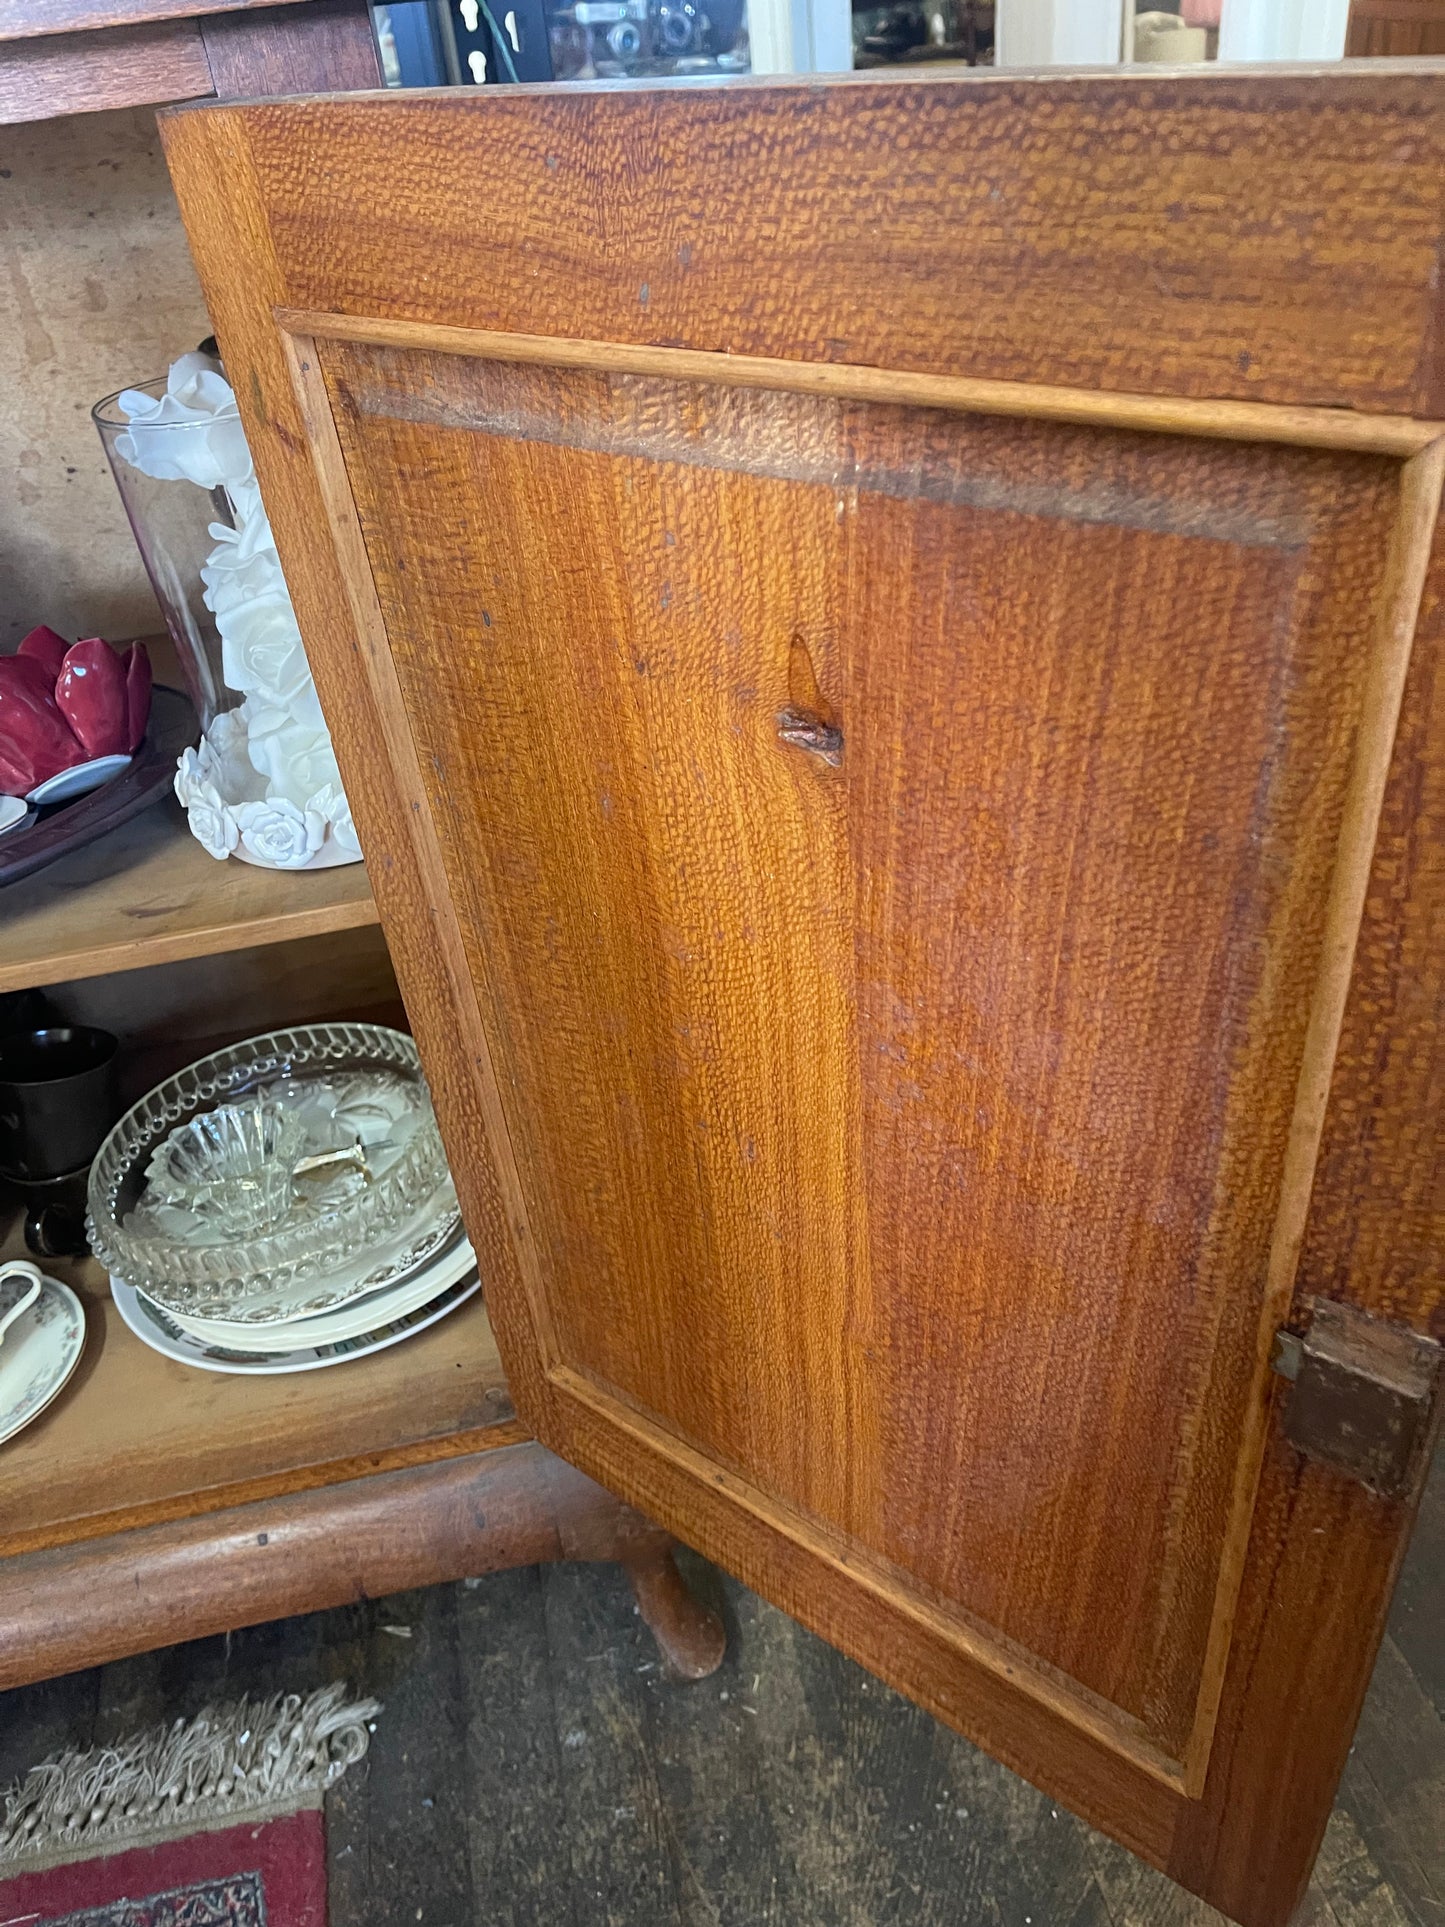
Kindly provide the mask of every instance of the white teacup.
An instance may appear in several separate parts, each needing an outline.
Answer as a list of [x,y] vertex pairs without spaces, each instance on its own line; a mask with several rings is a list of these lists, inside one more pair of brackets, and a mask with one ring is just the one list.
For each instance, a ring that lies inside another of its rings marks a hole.
[[9,1327],[39,1298],[44,1276],[34,1265],[22,1260],[14,1260],[0,1264],[0,1344]]

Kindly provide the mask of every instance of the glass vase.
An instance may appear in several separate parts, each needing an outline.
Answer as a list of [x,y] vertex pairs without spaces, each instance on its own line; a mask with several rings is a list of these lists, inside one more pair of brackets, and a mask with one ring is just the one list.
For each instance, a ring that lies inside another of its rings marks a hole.
[[[119,406],[119,393],[136,391],[158,397],[166,392],[165,376],[104,398],[91,410],[139,551],[204,731],[218,714],[241,703],[241,693],[228,689],[222,678],[221,643],[215,619],[204,600],[201,570],[214,546],[211,525],[235,526],[235,517],[225,487],[205,488],[183,478],[162,480],[134,466],[117,452],[117,439],[128,431],[128,419]],[[156,431],[175,443],[177,469],[193,469],[198,463],[188,458],[188,448],[202,449],[211,424],[204,422],[177,422]]]
[[181,754],[174,784],[193,835],[212,856],[278,869],[319,869],[360,861],[359,843],[232,391],[215,356],[200,350],[180,357],[164,379],[119,391],[92,410],[134,534],[202,722],[201,742]]

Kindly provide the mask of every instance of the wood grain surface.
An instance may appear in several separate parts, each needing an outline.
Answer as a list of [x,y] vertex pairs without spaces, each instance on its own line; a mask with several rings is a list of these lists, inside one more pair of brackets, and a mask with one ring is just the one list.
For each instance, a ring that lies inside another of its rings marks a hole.
[[0,42],[67,32],[149,24],[231,12],[254,12],[287,4],[307,4],[309,0],[0,0]]
[[364,867],[360,864],[302,876],[270,871],[237,862],[215,863],[190,834],[170,800],[6,892],[4,941],[0,949],[0,990],[86,978],[373,924],[377,915]]
[[640,1612],[683,1677],[703,1678],[721,1663],[724,1636],[716,1615],[693,1600],[672,1564],[671,1543],[663,1532],[540,1447],[497,1427],[487,1449],[426,1464],[370,1471],[367,1476],[61,1548],[7,1558],[0,1565],[0,1689],[264,1620],[452,1579],[552,1560],[619,1561],[633,1577]]
[[[847,77],[782,86],[744,81],[706,89],[499,92],[479,116],[468,99],[441,94],[256,109],[245,133],[280,255],[286,305],[478,328],[1171,396],[1353,406],[1373,412],[1445,415],[1433,306],[1443,122],[1438,82],[1429,72],[1366,66],[1328,76],[1215,73],[1187,82],[1137,72],[1106,76]],[[429,257],[421,274],[397,274],[422,246]]]
[[1408,417],[1363,414],[1336,408],[1298,407],[1242,401],[1164,400],[1149,396],[937,374],[914,374],[835,362],[810,363],[673,348],[513,334],[367,316],[278,309],[276,321],[292,335],[514,363],[825,396],[842,401],[871,402],[1249,442],[1347,450],[1407,457],[1428,448],[1440,435],[1442,424]]
[[[1398,483],[1398,467],[688,386],[328,347],[324,357],[378,592],[473,973],[495,1000],[492,1032],[562,1363],[585,1375],[1122,1711],[1162,1753],[1181,1759],[1193,1727],[1231,1514],[1237,1457],[1208,1443],[1238,1434],[1254,1388],[1261,1305],[1372,633]],[[838,773],[776,742],[798,648],[843,725]],[[586,559],[564,560],[571,530],[588,530]]]
[[[478,102],[303,103],[170,117],[165,135],[203,278],[242,403],[474,1236],[494,1261],[493,1309],[519,1406],[543,1437],[1002,1756],[1254,1927],[1283,1922],[1303,1888],[1373,1651],[1410,1508],[1365,1503],[1280,1443],[1264,1343],[1287,1298],[1318,1144],[1347,1217],[1361,1205],[1340,1078],[1376,1088],[1361,1043],[1362,973],[1399,981],[1399,956],[1366,956],[1377,918],[1420,919],[1432,897],[1426,844],[1399,859],[1387,909],[1375,836],[1420,795],[1419,670],[1409,655],[1439,464],[918,408],[585,367],[562,370],[279,334],[269,309],[288,310],[1119,393],[1434,414],[1434,159],[1445,80],[1383,77],[854,83]],[[1395,1082],[1396,1189],[1422,1184],[1439,1016],[1423,1013]],[[929,220],[899,197],[897,155],[926,140],[952,193]],[[1155,171],[1115,168],[1136,111],[1171,158]],[[1376,162],[1396,178],[1390,268],[1374,256]],[[730,182],[693,226],[687,187],[726,154]],[[1393,1312],[1423,1323],[1438,1288],[1411,1268]],[[1376,278],[1345,329],[1323,293],[1360,273]],[[1231,204],[1207,197],[1194,162],[1213,136]],[[368,225],[384,150],[394,201]],[[1366,1295],[1345,1252],[1336,1295]],[[507,139],[511,178],[486,174]]]
[[121,27],[84,34],[56,34],[35,40],[21,39],[0,49],[0,125],[206,96],[213,92],[211,71],[198,27],[187,19],[153,25]]
[[367,0],[309,0],[302,6],[293,1],[280,7],[211,13],[198,22],[215,93],[220,99],[381,87],[381,72]]

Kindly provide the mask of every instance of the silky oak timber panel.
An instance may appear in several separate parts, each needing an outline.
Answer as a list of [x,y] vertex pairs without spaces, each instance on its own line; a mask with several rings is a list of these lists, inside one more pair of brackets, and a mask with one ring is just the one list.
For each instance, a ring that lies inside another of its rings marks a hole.
[[[1216,74],[1206,88],[1146,77],[910,79],[908,97],[880,78],[607,93],[533,89],[489,99],[484,117],[445,94],[250,109],[246,150],[285,269],[288,305],[479,328],[1091,387],[1130,393],[1308,403],[1445,416],[1435,285],[1444,140],[1437,76],[1365,65],[1321,91],[1317,77]],[[965,135],[957,109],[959,87],[970,88]],[[929,190],[904,187],[916,165]]]
[[[1175,1759],[1191,1732],[1232,1490],[1234,1438],[1253,1376],[1260,1301],[1398,464],[780,397],[324,346],[344,451],[473,973],[491,979],[492,1038],[546,1274],[558,1356],[1121,1709]],[[839,770],[776,740],[800,653],[846,738]]]
[[[1301,290],[1350,283],[1361,214],[1343,160],[1363,140],[1422,223],[1443,88],[1409,74],[1390,86],[1291,80],[746,89],[708,96],[662,237],[651,142],[681,138],[672,96],[514,97],[460,120],[410,102],[304,103],[171,118],[166,137],[222,343],[231,362],[469,1213],[519,1404],[544,1435],[1050,1788],[1243,1919],[1282,1920],[1305,1878],[1354,1717],[1409,1509],[1366,1501],[1268,1436],[1263,1345],[1322,1211],[1383,1227],[1392,1188],[1423,1198],[1433,1013],[1418,1008],[1387,1112],[1357,1118],[1431,904],[1411,807],[1420,794],[1418,651],[1386,807],[1389,887],[1366,880],[1440,466],[1265,444],[1352,438],[1372,418],[1389,448],[1429,443],[1384,419],[1428,394],[1432,328],[1423,243],[1393,287],[1418,326],[1345,335]],[[1023,197],[1015,299],[1030,380],[1110,385],[1099,342],[1126,343],[1145,394],[1362,402],[1377,412],[1259,428],[1182,401],[1172,437],[1042,424],[1033,387],[991,415],[944,414],[852,397],[745,393],[719,367],[610,371],[605,338],[819,359],[815,309],[891,367],[989,379],[1010,371],[971,302],[938,298],[1004,258],[1009,225],[948,228],[930,260],[906,194],[867,172],[851,216],[920,257],[885,289],[833,232],[791,270],[769,253],[800,185],[753,161],[750,226],[690,215],[718,145],[772,156],[790,123],[934,138],[945,172],[1012,111],[1022,148],[1071,158],[1077,300],[1031,250]],[[1132,235],[1134,291],[1169,254],[1171,220],[1207,251],[1214,214],[1192,160],[1213,115],[1233,116],[1209,192],[1244,205],[1279,153],[1293,155],[1292,211],[1205,284],[1173,282],[1175,337],[1150,345],[1092,284],[1102,252]],[[1171,214],[1154,179],[1104,215],[1088,133],[1149,101],[1181,154]],[[530,177],[486,210],[454,163],[516,137],[573,212],[545,248],[515,251],[535,198]],[[524,368],[480,334],[460,361],[442,330],[394,340],[403,317],[604,341],[579,369]],[[401,165],[408,245],[343,247],[383,145]],[[1322,1114],[1362,904],[1369,983],[1342,1011],[1353,1111]],[[1419,1324],[1433,1301],[1419,1208],[1390,1309]],[[1304,1219],[1320,1123],[1334,1193]],[[640,246],[670,310],[627,291]],[[1335,1295],[1370,1295],[1336,1244]],[[684,293],[670,283],[719,236],[717,257]],[[1322,188],[1344,195],[1329,256]],[[1051,339],[1029,317],[1040,292],[1055,302]]]

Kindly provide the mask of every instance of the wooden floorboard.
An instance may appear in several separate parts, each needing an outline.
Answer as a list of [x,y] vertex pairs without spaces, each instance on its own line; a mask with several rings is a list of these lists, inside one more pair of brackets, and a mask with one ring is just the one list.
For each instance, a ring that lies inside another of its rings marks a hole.
[[[741,1588],[694,1560],[689,1567],[729,1620],[730,1654],[718,1676],[694,1687],[666,1679],[621,1573],[605,1566],[526,1569],[247,1630],[0,1695],[0,1783],[56,1746],[104,1741],[243,1692],[299,1691],[339,1678],[385,1702],[366,1766],[347,1775],[328,1800],[332,1927],[792,1927],[1218,1927],[1219,1918]],[[1301,1927],[1445,1927],[1445,1733],[1441,1717],[1441,1626],[1445,1597],[1445,1471],[1439,1473],[1417,1535]]]

